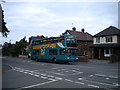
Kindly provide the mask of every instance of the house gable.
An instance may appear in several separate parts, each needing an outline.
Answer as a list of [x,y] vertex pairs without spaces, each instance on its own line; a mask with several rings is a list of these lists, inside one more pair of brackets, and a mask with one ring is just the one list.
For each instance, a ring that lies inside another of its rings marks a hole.
[[120,29],[117,28],[113,26],[111,26],[102,31],[93,36],[94,37],[99,37],[106,36],[115,35],[119,35],[120,37]]
[[104,30],[93,36],[93,44],[117,44],[118,42],[118,36],[120,36],[120,30],[118,28],[111,26],[109,27]]
[[[92,35],[86,32],[83,31],[79,32],[81,31],[71,30],[66,30],[64,34],[63,32],[63,36],[65,34],[70,34],[76,36],[77,40],[82,41],[93,41],[92,36]],[[82,28],[82,30],[83,30],[83,29]]]

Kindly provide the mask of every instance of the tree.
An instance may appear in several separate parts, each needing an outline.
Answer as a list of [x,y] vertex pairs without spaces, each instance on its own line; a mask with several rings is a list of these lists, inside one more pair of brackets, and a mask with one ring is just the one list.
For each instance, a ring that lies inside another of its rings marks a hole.
[[[6,26],[6,22],[4,20],[4,16],[3,12],[5,11],[2,10],[1,3],[0,6],[0,12],[1,16],[0,17],[0,21],[2,21],[0,24],[0,26],[2,26],[1,30],[2,29],[1,31],[0,29],[0,33],[1,32],[3,37],[7,37],[8,33],[10,32]],[[1,25],[1,24],[2,24],[3,25]]]
[[12,52],[11,54],[12,48],[13,45],[11,43],[5,42],[3,46],[2,47],[2,55],[5,56],[3,55],[7,56],[11,56]]
[[14,56],[18,56],[20,54],[24,54],[25,55],[26,54],[26,50],[25,50],[28,45],[27,40],[26,42],[26,37],[24,37],[24,38],[20,40],[20,41],[15,44],[12,51],[13,51],[12,54]]
[[18,57],[19,54],[23,54],[26,55],[27,53],[26,52],[26,48],[28,45],[27,40],[26,42],[26,37],[24,37],[24,38],[20,40],[21,41],[14,43],[16,44],[5,43],[3,46],[3,47],[2,51],[3,55],[11,56]]

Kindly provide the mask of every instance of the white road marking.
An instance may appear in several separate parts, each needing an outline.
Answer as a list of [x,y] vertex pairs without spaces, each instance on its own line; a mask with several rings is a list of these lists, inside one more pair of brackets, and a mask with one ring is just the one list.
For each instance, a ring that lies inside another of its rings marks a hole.
[[118,77],[116,76],[109,76],[107,77],[114,78],[118,79]]
[[112,83],[116,86],[120,86],[118,83]]
[[32,73],[27,73],[30,75],[35,75]]
[[21,70],[21,71],[18,72],[25,72]]
[[49,78],[47,79],[53,81],[57,81],[59,80],[51,79],[53,78]]
[[48,75],[46,76],[54,78],[54,76]]
[[118,79],[118,77],[116,76],[110,76],[99,74],[94,74],[97,76],[106,77]]
[[117,86],[115,85],[104,83],[93,81],[83,79],[85,80],[82,81],[86,81],[99,84],[110,86]]
[[46,74],[42,74],[40,75],[46,76]]
[[47,77],[40,76],[42,77],[40,78],[47,79]]
[[73,82],[73,80],[67,79],[65,79],[66,81]]
[[79,73],[74,73],[70,75],[82,74],[84,72],[77,72]]
[[78,78],[78,80],[83,80],[83,78]]
[[119,84],[115,84],[115,86],[120,86]]
[[29,72],[22,72],[26,74]]
[[95,88],[99,88],[99,86],[95,85],[88,84],[88,86],[95,87]]
[[84,85],[86,83],[78,82],[74,82],[78,84]]
[[80,71],[72,70],[74,72],[78,72]]
[[109,78],[104,78],[107,79],[111,79]]
[[55,82],[57,80],[53,80],[51,81],[50,81],[42,83],[37,84],[24,87],[22,87],[18,89],[15,90],[18,90],[25,89],[26,88],[30,88],[34,87],[39,86],[50,83]]
[[53,73],[58,75],[67,76],[65,74],[57,73]]
[[99,74],[95,74],[96,76],[100,76],[105,77],[106,75]]
[[[50,75],[43,74],[33,71],[28,70],[15,67],[13,67],[13,70],[27,74],[37,77],[39,77],[43,79],[53,80],[62,80],[64,78],[57,77]],[[48,79],[48,78],[49,78],[50,79]]]
[[33,76],[40,77],[40,75],[39,75],[35,75]]
[[91,77],[93,77],[93,75],[88,76]]
[[64,78],[55,77],[56,79],[61,80]]

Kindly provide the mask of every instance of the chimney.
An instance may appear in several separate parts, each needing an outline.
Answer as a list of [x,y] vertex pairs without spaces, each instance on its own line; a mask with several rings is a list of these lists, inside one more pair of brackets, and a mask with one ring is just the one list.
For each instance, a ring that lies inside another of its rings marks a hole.
[[84,31],[84,28],[80,30],[84,33],[85,29]]
[[71,29],[74,31],[76,31],[76,28],[74,27]]

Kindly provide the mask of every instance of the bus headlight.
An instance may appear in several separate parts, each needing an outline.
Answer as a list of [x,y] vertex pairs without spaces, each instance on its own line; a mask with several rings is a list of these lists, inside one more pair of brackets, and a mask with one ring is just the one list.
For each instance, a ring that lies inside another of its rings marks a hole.
[[75,58],[78,59],[78,57]]

